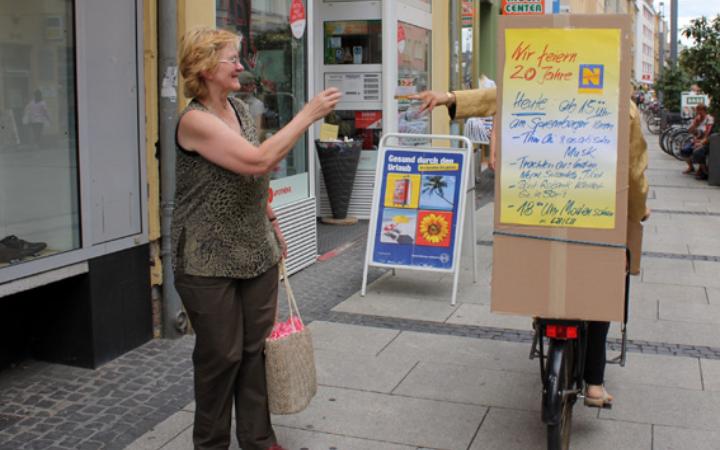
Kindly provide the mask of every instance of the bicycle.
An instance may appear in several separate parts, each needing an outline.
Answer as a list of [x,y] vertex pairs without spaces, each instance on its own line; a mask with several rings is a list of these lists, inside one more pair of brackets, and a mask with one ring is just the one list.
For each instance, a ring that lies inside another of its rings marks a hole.
[[[573,405],[580,398],[584,398],[585,385],[583,377],[585,365],[588,326],[586,321],[536,318],[532,324],[535,332],[529,359],[539,358],[542,384],[543,388],[541,416],[547,427],[547,450],[568,450],[570,446],[570,437]],[[626,359],[627,326],[629,297],[629,272],[626,276],[624,318],[621,324],[621,348],[619,356],[606,362],[624,367]],[[612,408],[610,403],[604,408]],[[547,344],[547,354],[544,353]]]
[[693,136],[685,125],[672,125],[661,133],[659,143],[662,150],[669,155],[674,157],[679,160],[683,160],[684,159],[680,151],[688,145],[688,143],[692,143]]
[[662,130],[662,122],[663,108],[661,104],[657,101],[650,104],[642,113],[647,127],[649,132],[656,135],[660,134]]

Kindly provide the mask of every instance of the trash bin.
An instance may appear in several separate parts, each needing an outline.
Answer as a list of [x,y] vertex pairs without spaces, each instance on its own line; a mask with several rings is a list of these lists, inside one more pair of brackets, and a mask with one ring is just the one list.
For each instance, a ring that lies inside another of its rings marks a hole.
[[356,223],[357,219],[349,220],[347,214],[362,147],[362,141],[356,140],[346,142],[340,141],[323,142],[316,139],[315,143],[326,189],[331,208],[334,221],[322,220],[332,223]]
[[720,133],[714,133],[709,138],[709,149],[707,157],[708,177],[708,184],[714,186],[720,186]]

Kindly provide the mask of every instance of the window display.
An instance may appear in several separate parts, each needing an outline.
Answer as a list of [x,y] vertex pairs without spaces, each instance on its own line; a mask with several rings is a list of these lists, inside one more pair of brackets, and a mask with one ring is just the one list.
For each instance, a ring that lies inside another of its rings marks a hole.
[[59,1],[27,0],[21,5],[7,1],[0,2],[0,33],[4,36],[0,45],[0,268],[41,257],[80,248],[80,217],[79,213],[75,81],[73,0]]
[[349,21],[329,21],[324,23],[324,64],[328,65],[343,64],[382,64],[382,29],[380,20],[351,20]]
[[[216,21],[218,27],[235,32],[242,37],[241,50],[241,62],[246,70],[240,75],[241,89],[236,95],[248,105],[258,127],[260,140],[264,141],[288,123],[306,102],[306,33],[300,40],[293,37],[290,25],[290,2],[238,0],[216,0]],[[303,174],[307,180],[307,139],[301,139],[276,169],[272,176],[273,180]],[[309,185],[305,183],[305,198],[309,190]]]

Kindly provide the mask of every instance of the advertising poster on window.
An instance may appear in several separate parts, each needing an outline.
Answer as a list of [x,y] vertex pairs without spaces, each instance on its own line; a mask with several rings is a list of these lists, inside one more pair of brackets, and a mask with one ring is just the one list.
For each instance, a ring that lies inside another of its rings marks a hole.
[[373,231],[372,264],[453,270],[457,250],[456,245],[461,213],[464,202],[463,178],[466,153],[430,150],[386,149],[381,155],[382,165],[377,177],[381,184],[376,209],[375,224],[370,224]]
[[505,224],[596,229],[614,229],[616,222],[616,208],[618,152],[618,131],[620,88],[621,32],[616,28],[567,28],[547,29],[518,28],[505,30],[505,58],[503,81],[501,145],[502,145],[500,222]]

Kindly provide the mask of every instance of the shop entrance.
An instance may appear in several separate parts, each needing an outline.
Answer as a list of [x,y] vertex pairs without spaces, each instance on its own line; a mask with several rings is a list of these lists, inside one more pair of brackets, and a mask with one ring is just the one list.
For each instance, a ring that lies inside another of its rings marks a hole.
[[[313,0],[315,37],[313,50],[314,91],[318,92],[329,87],[337,87],[344,93],[336,111],[325,121],[339,125],[340,138],[346,137],[362,141],[362,152],[348,213],[359,218],[369,218],[374,183],[378,147],[381,135],[388,132],[423,134],[431,132],[430,115],[418,113],[417,106],[407,99],[408,95],[430,88],[431,58],[431,0],[364,1],[356,0]],[[318,189],[318,214],[322,216],[331,215],[321,171],[317,170],[316,182]]]

